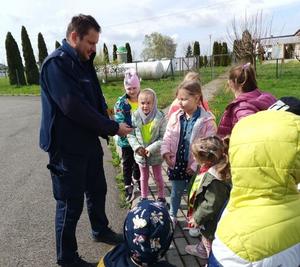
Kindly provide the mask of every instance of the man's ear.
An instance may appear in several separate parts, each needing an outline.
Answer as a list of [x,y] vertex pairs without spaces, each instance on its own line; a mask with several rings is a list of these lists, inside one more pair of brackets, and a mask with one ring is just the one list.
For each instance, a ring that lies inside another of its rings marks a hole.
[[76,31],[72,31],[69,36],[69,41],[71,44],[71,46],[75,46],[77,42],[78,35]]

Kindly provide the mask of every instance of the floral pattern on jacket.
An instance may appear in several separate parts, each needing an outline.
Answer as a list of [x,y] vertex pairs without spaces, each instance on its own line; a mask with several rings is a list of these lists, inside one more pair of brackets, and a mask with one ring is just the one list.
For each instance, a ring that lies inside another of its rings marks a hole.
[[[114,118],[116,122],[121,123],[125,122],[126,123],[130,126],[132,125],[131,118],[131,106],[128,101],[128,95],[126,94],[122,95],[124,96],[119,97],[114,107],[114,114],[115,112]],[[118,146],[123,147],[128,147],[130,146],[128,140],[126,136],[120,137],[118,135],[117,139],[118,141],[117,142]]]
[[[134,129],[132,133],[127,135],[129,143],[132,148],[134,152],[135,161],[139,164],[143,166],[148,165],[153,166],[161,164],[163,160],[160,153],[160,149],[163,137],[166,127],[166,119],[164,113],[160,111],[158,111],[153,121],[153,124],[151,132],[151,139],[148,145],[144,143],[141,130],[143,123],[142,125],[142,120],[137,111],[132,114],[132,125]],[[150,152],[150,156],[146,158],[141,156],[136,153],[136,150],[140,147],[144,147]]]
[[[192,170],[196,171],[197,167],[197,163],[194,158],[191,152],[191,146],[193,142],[199,138],[201,138],[216,134],[216,126],[215,119],[214,115],[210,112],[205,111],[201,106],[201,115],[196,121],[193,128],[190,143],[190,150],[188,164],[187,168],[191,168]],[[180,116],[184,114],[183,110],[179,110],[172,114],[168,122],[165,134],[164,133],[163,141],[161,145],[161,155],[163,155],[170,152],[173,156],[172,161],[173,159],[173,167],[175,166],[176,156],[178,148],[180,136]]]

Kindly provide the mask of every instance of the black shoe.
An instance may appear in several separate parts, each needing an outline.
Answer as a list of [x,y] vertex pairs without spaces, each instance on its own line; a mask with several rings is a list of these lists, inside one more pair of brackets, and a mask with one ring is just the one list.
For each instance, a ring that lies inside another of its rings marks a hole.
[[131,202],[133,201],[134,197],[133,186],[131,185],[127,186],[125,188],[125,197],[126,201],[130,203]]
[[116,245],[121,243],[125,240],[124,239],[122,234],[118,234],[114,232],[114,231],[109,228],[106,229],[108,230],[106,230],[100,234],[96,236],[97,235],[92,235],[93,240],[96,242],[101,242],[106,243],[112,245]]
[[96,264],[90,263],[84,260],[80,257],[77,257],[74,262],[60,265],[63,267],[94,267],[98,265]]

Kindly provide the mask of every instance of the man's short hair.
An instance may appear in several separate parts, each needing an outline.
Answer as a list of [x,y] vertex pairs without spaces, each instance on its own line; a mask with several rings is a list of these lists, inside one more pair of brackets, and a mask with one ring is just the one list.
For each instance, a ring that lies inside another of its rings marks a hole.
[[89,15],[79,14],[78,16],[74,16],[69,24],[67,29],[66,36],[68,38],[71,32],[74,31],[78,34],[80,39],[83,39],[84,36],[87,35],[90,29],[94,29],[96,31],[100,33],[101,31],[101,27],[93,17]]

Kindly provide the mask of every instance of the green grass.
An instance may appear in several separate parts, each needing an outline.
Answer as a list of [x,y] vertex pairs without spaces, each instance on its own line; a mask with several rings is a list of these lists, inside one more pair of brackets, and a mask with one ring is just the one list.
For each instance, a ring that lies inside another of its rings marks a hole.
[[9,79],[6,77],[2,77],[4,78],[0,78],[0,95],[40,95],[40,88],[38,85],[34,85],[20,86],[21,87],[15,86],[11,86],[9,83]]
[[120,203],[119,203],[121,208],[130,208],[130,203],[126,202],[125,195],[125,189],[124,185],[123,176],[120,165],[121,163],[121,157],[120,159],[118,152],[117,154],[116,146],[114,142],[113,138],[110,138],[109,145],[109,149],[111,150],[112,156],[112,163],[113,165],[116,169],[118,173],[115,178],[120,194]]
[[[279,66],[278,70],[279,78],[276,78],[276,64],[265,64],[257,66],[257,78],[258,86],[262,91],[266,91],[272,93],[275,97],[279,98],[285,96],[292,96],[296,97],[300,99],[300,62],[290,62]],[[209,104],[212,111],[215,115],[218,123],[223,112],[226,106],[233,98],[233,94],[224,88],[224,89],[219,91],[217,95],[214,98]]]

